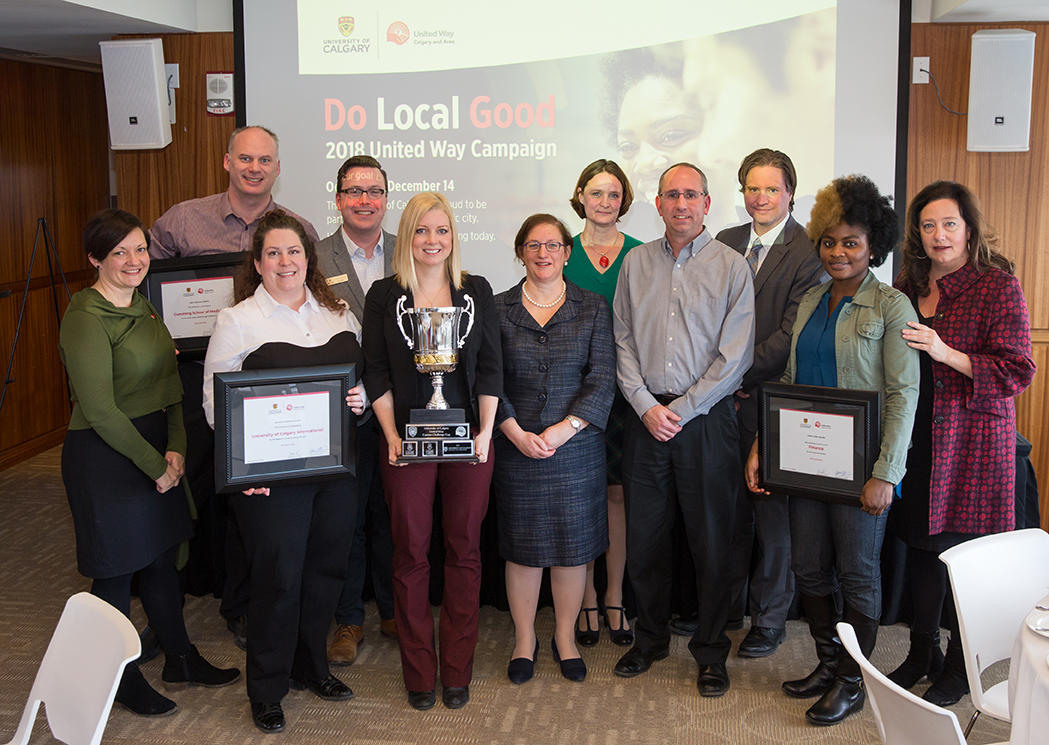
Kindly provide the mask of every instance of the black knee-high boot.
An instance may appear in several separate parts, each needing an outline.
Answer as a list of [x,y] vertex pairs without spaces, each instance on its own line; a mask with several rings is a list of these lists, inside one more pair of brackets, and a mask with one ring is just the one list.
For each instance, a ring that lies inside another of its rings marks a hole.
[[[828,689],[821,697],[806,713],[806,719],[812,724],[821,726],[837,724],[851,714],[862,710],[865,699],[861,670],[857,662],[846,652],[842,649],[835,678]],[[879,621],[846,606],[844,620],[854,627],[861,651],[865,657],[870,657],[876,643]]]
[[970,692],[965,666],[964,655],[960,639],[960,634],[956,629],[952,629],[941,674],[924,694],[923,698],[933,704],[944,707],[955,704],[966,694]]
[[822,695],[831,685],[837,671],[841,647],[836,634],[835,625],[839,619],[835,595],[815,596],[802,594],[802,606],[809,625],[810,633],[814,639],[819,663],[809,675],[803,678],[784,682],[781,687],[787,695],[797,698],[810,698]]

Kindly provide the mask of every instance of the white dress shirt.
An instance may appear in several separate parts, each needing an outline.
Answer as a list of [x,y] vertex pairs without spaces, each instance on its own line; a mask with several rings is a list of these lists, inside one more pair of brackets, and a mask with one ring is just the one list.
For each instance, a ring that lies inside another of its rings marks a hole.
[[384,277],[384,236],[381,230],[371,258],[367,257],[365,251],[352,240],[343,227],[343,237],[347,250],[364,293],[366,296],[374,282]]
[[232,307],[224,309],[219,313],[208,347],[204,365],[203,407],[208,424],[214,428],[214,400],[213,379],[215,372],[240,371],[246,357],[265,343],[284,342],[303,347],[313,347],[325,345],[334,335],[347,330],[352,331],[360,342],[361,327],[354,315],[347,311],[339,315],[319,304],[310,291],[306,288],[306,300],[297,311],[276,301],[260,283],[253,295]]

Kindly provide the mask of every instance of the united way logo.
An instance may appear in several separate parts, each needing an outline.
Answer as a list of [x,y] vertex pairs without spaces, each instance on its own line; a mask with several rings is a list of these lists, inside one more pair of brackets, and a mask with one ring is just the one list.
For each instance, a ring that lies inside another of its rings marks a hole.
[[390,24],[386,32],[386,37],[387,41],[400,45],[406,44],[410,36],[409,27],[403,22],[397,21]]
[[353,16],[341,16],[338,21],[338,27],[341,34],[345,37],[350,36],[353,31],[355,26],[355,22]]

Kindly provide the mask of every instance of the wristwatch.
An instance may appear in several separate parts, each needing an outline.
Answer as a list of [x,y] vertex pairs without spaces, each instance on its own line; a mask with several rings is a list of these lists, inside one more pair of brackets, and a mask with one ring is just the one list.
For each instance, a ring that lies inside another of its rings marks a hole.
[[581,420],[573,416],[570,415],[566,417],[567,421],[573,429],[577,432],[580,430],[582,425]]

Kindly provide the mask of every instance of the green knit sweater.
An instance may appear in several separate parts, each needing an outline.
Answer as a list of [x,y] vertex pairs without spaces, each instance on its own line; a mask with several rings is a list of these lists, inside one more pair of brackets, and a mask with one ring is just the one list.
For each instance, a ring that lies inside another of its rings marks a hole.
[[93,288],[87,288],[74,295],[62,321],[59,342],[61,358],[67,369],[74,406],[69,429],[92,429],[113,449],[129,458],[137,467],[154,480],[163,475],[167,467],[164,454],[151,446],[137,431],[130,420],[162,409],[166,411],[168,422],[167,450],[186,454],[186,440],[181,407],[183,392],[177,368],[172,338],[157,312],[137,290],[128,308],[116,307]]

